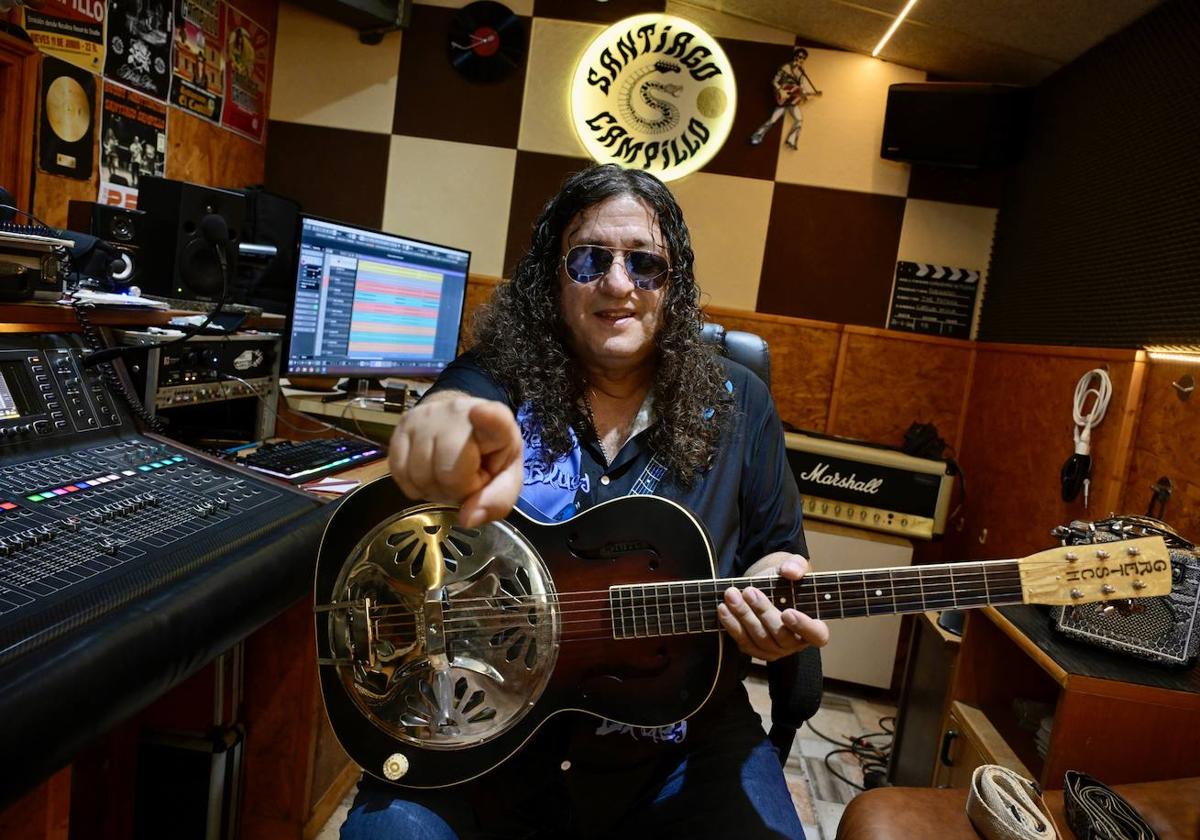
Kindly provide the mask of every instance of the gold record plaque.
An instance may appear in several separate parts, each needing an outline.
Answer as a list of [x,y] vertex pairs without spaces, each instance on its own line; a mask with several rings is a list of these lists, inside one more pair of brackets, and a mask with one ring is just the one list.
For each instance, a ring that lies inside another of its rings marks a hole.
[[81,179],[91,178],[93,161],[95,78],[90,72],[48,55],[44,60],[42,79],[42,117],[40,121],[39,162],[42,170]]
[[78,81],[66,76],[60,76],[52,81],[48,89],[45,103],[47,116],[51,129],[59,140],[69,143],[74,143],[82,139],[92,124],[92,109],[87,95]]

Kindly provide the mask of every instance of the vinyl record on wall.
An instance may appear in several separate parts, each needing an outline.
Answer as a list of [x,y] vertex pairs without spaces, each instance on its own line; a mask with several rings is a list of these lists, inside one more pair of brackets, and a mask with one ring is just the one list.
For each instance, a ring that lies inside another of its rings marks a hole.
[[39,166],[44,171],[84,180],[91,178],[94,157],[96,77],[86,70],[52,56],[44,56],[43,61],[40,104],[41,112],[39,135]]
[[501,3],[490,0],[480,0],[464,7],[454,15],[447,38],[449,60],[454,68],[467,79],[476,82],[494,82],[505,78],[524,61],[527,44],[526,33],[522,19]]

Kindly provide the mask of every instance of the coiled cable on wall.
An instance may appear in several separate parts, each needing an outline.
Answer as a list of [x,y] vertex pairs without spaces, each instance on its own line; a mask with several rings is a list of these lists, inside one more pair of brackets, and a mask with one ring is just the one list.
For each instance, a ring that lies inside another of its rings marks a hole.
[[1074,451],[1064,464],[1061,471],[1061,494],[1064,502],[1071,502],[1083,491],[1084,507],[1088,507],[1088,500],[1092,462],[1091,453],[1091,430],[1104,419],[1112,394],[1112,383],[1108,373],[1101,367],[1089,371],[1082,376],[1076,385],[1073,404],[1074,436]]

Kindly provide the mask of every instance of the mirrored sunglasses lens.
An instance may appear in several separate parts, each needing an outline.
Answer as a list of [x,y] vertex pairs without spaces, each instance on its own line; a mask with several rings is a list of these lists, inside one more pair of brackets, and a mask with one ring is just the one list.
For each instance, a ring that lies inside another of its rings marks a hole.
[[569,277],[574,281],[580,283],[589,283],[604,275],[612,265],[613,257],[607,250],[590,246],[578,246],[571,249],[568,253],[566,261],[566,270]]
[[626,266],[631,277],[639,287],[649,289],[658,288],[666,279],[669,266],[667,260],[662,256],[653,252],[637,251],[630,251],[626,257]]

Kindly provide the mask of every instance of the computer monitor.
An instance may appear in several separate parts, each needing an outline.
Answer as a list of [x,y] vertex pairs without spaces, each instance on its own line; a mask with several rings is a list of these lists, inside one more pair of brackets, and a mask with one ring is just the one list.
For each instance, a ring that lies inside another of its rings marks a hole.
[[298,255],[294,301],[291,314],[287,369],[288,375],[366,379],[385,377],[436,375],[455,358],[464,307],[470,252],[311,216],[299,216]]

